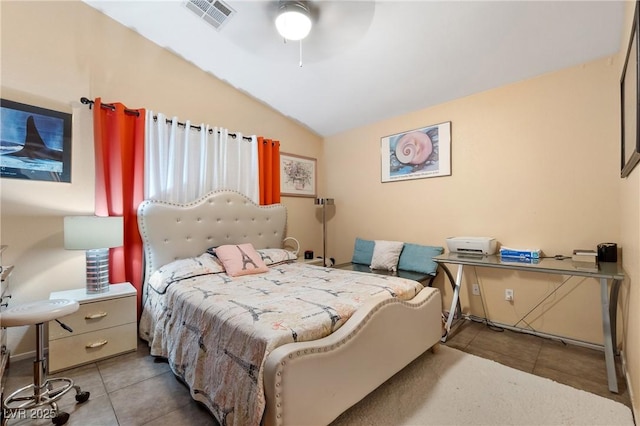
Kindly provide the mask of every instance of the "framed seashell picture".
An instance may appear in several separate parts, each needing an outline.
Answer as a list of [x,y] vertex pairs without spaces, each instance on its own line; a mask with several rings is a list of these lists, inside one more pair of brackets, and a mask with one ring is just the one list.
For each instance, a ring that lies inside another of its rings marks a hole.
[[437,124],[388,136],[381,138],[381,179],[382,183],[403,180],[426,178],[451,175],[451,121]]

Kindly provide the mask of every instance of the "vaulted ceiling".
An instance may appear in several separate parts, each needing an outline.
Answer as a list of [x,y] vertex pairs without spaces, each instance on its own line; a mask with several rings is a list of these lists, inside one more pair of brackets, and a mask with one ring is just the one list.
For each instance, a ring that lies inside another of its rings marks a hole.
[[191,2],[206,6],[213,0],[165,1],[123,1],[83,0],[88,4],[161,46],[174,52],[195,65],[301,123],[321,136],[328,136],[368,124],[511,83],[616,54],[621,45],[624,7],[623,1],[375,1],[309,1],[315,22],[310,35],[300,43],[283,40],[275,30],[274,19],[278,6],[278,1],[223,1],[233,12],[216,28],[186,5]]

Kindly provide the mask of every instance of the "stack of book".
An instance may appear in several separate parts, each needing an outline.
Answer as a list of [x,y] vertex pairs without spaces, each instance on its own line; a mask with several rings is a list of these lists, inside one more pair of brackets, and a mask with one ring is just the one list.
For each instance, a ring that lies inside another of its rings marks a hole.
[[541,250],[537,249],[522,249],[505,247],[501,247],[499,252],[501,260],[507,262],[532,263],[538,263],[540,259],[541,255]]
[[597,253],[595,250],[585,249],[574,249],[572,256],[572,260],[575,266],[579,268],[592,269],[597,269],[598,265],[597,257]]

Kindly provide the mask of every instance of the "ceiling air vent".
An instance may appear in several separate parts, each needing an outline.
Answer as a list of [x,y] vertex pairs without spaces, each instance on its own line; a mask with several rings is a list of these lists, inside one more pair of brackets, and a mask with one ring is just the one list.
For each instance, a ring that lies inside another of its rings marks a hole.
[[188,0],[183,4],[190,10],[195,13],[201,18],[207,22],[217,30],[219,30],[236,12],[227,4],[219,0]]

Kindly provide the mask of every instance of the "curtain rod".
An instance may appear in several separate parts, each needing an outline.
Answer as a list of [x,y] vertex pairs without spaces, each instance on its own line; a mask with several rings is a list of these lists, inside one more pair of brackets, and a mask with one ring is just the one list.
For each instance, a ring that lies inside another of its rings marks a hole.
[[[80,100],[82,104],[89,105],[90,110],[95,102],[83,96]],[[109,109],[115,112],[115,107],[113,104],[101,103],[101,108]],[[125,108],[125,113],[137,116],[139,116],[139,112],[135,110],[130,110]],[[200,126],[190,125],[190,128],[202,131],[202,127]],[[228,133],[228,135],[234,139],[238,136],[234,133]],[[243,136],[242,139],[249,141],[253,140],[251,137]],[[186,123],[178,122],[178,126],[186,127]],[[172,123],[172,120],[166,118],[166,123]],[[209,129],[209,134],[213,134],[213,129]],[[154,121],[157,121],[157,116],[153,116]]]

